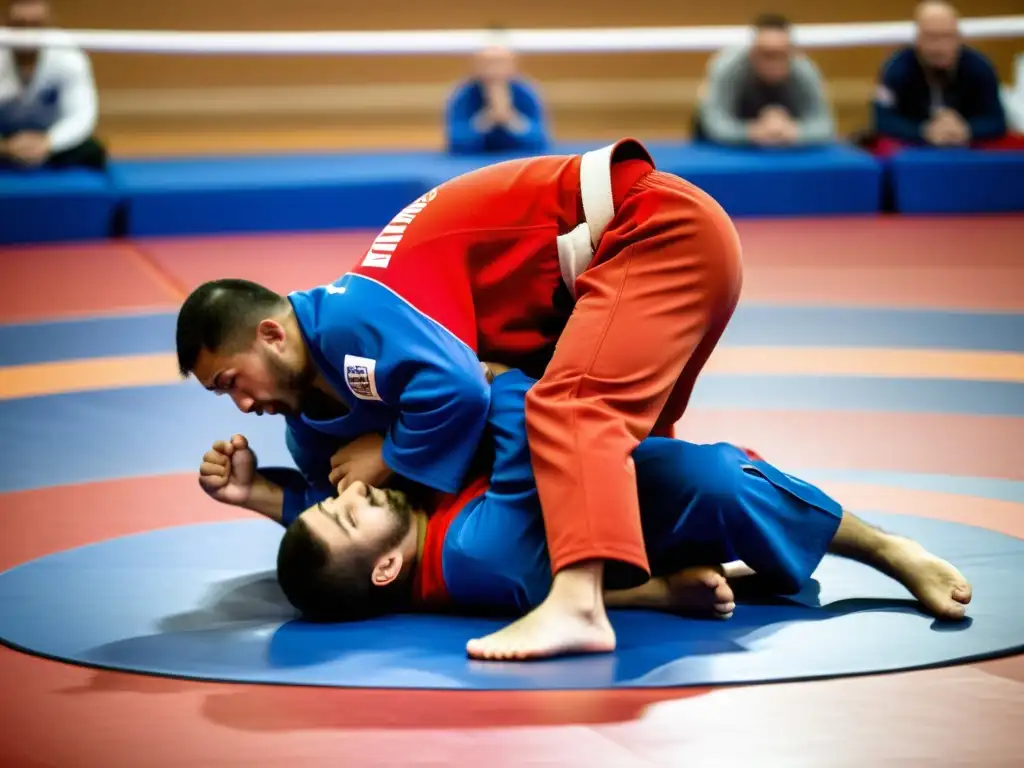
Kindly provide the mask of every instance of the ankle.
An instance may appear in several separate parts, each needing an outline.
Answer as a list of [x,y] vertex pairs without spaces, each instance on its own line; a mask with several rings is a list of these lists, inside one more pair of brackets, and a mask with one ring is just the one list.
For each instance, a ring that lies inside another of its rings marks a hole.
[[564,607],[585,615],[598,615],[604,613],[603,586],[603,561],[590,561],[572,565],[561,570],[554,576],[548,600],[555,600]]
[[882,570],[890,573],[897,570],[906,563],[907,555],[907,541],[892,534],[880,534],[879,539],[873,553],[874,564]]

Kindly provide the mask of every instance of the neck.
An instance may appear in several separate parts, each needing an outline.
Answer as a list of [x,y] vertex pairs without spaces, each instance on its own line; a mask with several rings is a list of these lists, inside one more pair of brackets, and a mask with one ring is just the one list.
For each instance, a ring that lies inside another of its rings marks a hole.
[[286,316],[280,319],[291,337],[301,340],[300,344],[296,345],[297,366],[302,372],[302,380],[309,387],[327,396],[338,403],[345,403],[342,399],[328,382],[315,363],[294,311],[290,310]]

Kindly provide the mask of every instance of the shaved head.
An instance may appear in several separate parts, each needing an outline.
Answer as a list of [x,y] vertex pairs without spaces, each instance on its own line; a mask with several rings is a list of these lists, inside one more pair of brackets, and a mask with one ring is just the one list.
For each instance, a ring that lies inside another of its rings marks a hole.
[[926,0],[917,5],[914,15],[914,22],[919,25],[924,24],[928,25],[939,24],[949,26],[956,26],[959,18],[959,12],[952,4],[941,0]]
[[959,13],[952,4],[938,0],[927,0],[918,5],[915,11],[916,36],[915,45],[918,55],[924,65],[935,70],[947,71],[955,66],[959,53],[961,42],[959,30]]
[[6,21],[9,26],[17,28],[37,28],[49,26],[51,22],[51,12],[50,3],[46,0],[10,0],[7,4]]
[[475,54],[474,61],[477,77],[484,82],[507,82],[515,77],[517,64],[514,52],[505,46],[496,43],[486,47]]

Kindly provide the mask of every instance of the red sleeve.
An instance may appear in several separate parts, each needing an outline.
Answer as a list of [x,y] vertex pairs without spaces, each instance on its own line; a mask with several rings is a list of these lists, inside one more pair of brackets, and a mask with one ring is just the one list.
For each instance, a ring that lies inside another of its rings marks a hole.
[[450,602],[443,574],[443,553],[445,538],[453,520],[469,501],[483,495],[489,487],[488,477],[479,477],[457,494],[445,496],[428,520],[423,550],[417,564],[413,587],[413,599],[415,604],[422,607],[445,606]]

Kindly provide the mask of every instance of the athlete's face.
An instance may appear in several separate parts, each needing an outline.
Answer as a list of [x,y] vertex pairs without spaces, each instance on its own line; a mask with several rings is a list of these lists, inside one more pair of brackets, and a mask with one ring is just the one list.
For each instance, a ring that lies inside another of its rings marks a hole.
[[303,395],[307,387],[306,376],[297,363],[285,328],[274,320],[266,320],[261,323],[251,344],[214,352],[204,350],[197,361],[194,372],[198,380],[210,391],[230,396],[238,409],[244,413],[292,415],[301,411]]
[[388,563],[379,563],[379,559],[384,558],[406,538],[413,524],[413,514],[405,495],[398,491],[377,489],[356,481],[336,498],[329,499],[303,512],[300,517],[312,533],[325,544],[332,563],[342,559],[361,559],[366,561],[368,570],[372,570],[371,578],[382,587],[393,580],[401,566],[400,561],[393,573],[388,568]]

